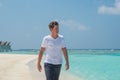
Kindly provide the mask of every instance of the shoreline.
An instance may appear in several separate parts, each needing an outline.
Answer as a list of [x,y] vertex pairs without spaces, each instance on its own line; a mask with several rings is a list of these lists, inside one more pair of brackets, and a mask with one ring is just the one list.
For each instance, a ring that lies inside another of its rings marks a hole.
[[[39,55],[19,54],[8,54],[0,53],[0,73],[1,77],[0,75],[0,80],[27,80],[25,79],[29,80],[27,79],[32,80],[45,80],[45,77],[43,63],[42,66],[42,72],[39,72],[37,69],[36,62],[37,64],[37,56]],[[61,80],[84,80],[82,79],[81,79],[78,77],[71,74],[70,74],[66,71],[61,70],[60,79]]]

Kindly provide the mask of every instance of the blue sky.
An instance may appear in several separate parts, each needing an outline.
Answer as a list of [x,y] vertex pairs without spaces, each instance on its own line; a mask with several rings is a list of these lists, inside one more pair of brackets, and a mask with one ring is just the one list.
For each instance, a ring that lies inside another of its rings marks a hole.
[[57,20],[60,24],[60,34],[64,35],[67,47],[67,48],[72,49],[120,49],[120,0],[0,0],[0,40],[5,41],[11,41],[12,48],[15,49],[39,49],[43,37],[46,35],[50,34],[48,27],[49,22],[53,20]]

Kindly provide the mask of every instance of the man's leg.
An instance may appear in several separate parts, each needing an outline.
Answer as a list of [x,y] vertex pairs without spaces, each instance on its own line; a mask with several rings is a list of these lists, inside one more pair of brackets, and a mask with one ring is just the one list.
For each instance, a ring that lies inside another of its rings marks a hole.
[[54,65],[54,74],[53,72],[54,76],[54,79],[52,80],[59,80],[60,71],[61,69],[61,64],[59,65]]
[[53,65],[48,63],[45,63],[44,66],[45,70],[46,80],[54,80],[53,77],[54,73],[53,72]]

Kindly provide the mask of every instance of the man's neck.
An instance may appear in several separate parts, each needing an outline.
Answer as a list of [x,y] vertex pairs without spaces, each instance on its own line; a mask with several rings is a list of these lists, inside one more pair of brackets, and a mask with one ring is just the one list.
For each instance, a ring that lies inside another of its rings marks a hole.
[[56,39],[58,36],[58,34],[51,34],[52,38]]

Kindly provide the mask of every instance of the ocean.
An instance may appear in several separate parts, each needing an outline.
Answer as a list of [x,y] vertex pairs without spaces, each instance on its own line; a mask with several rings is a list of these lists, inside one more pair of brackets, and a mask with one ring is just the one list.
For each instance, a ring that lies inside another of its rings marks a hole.
[[[68,71],[70,74],[80,77],[80,79],[87,80],[120,80],[120,50],[108,50],[110,49],[106,50],[105,49],[97,50],[82,50],[76,49],[78,50],[72,49],[70,50],[68,50],[69,58],[70,65],[70,69]],[[39,51],[37,50],[33,50],[35,49],[29,50],[30,49],[26,50],[18,50],[10,52],[7,52],[7,54],[25,54],[38,55]],[[65,70],[63,64],[62,68],[62,70]],[[5,51],[4,53],[6,54]],[[62,63],[64,64],[65,62]]]

